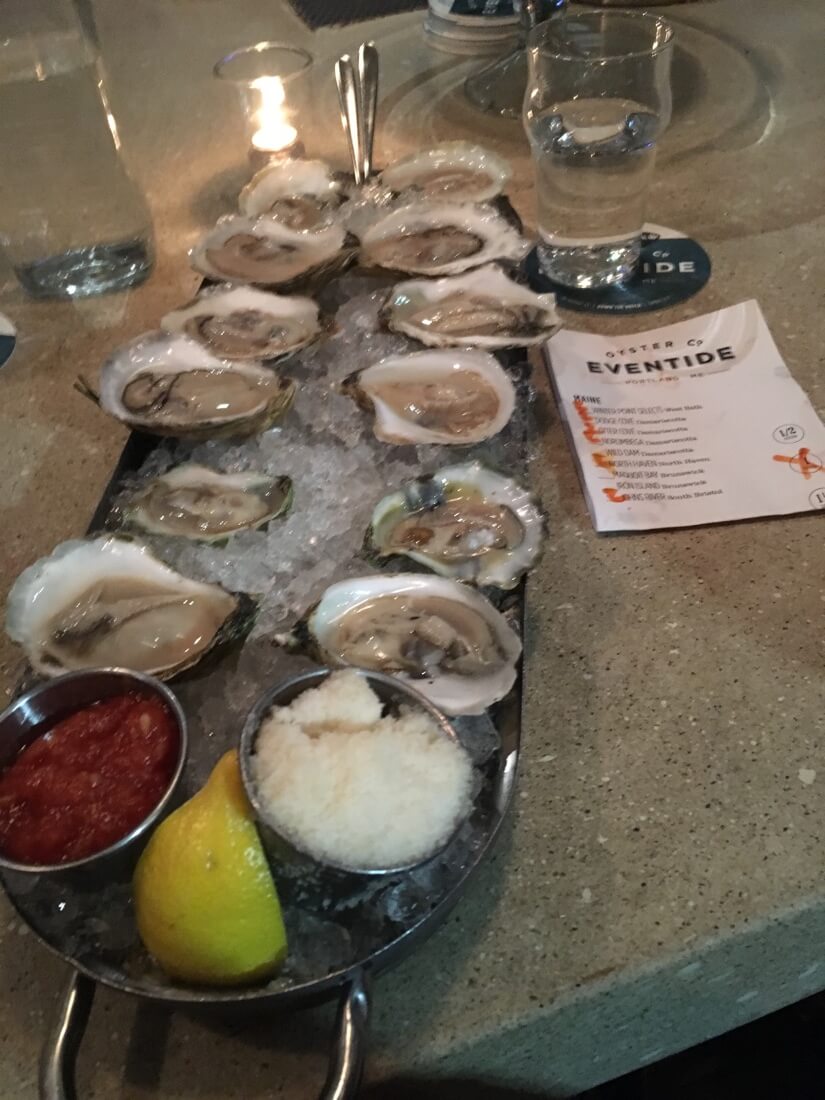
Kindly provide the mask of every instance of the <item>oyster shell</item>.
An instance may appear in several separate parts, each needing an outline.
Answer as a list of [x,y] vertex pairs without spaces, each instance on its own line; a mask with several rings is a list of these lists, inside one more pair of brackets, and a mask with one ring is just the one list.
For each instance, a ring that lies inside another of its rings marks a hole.
[[514,682],[522,644],[503,616],[481,594],[454,580],[429,575],[401,574],[390,576],[374,575],[349,579],[330,586],[304,623],[310,644],[326,662],[383,671],[411,681],[436,706],[450,714],[477,714],[508,693]]
[[472,444],[491,437],[499,432],[509,420],[515,405],[515,392],[511,380],[493,356],[479,351],[425,351],[386,358],[351,377],[345,383],[345,389],[362,405],[373,410],[375,418],[374,431],[377,438],[388,443],[417,443]]
[[427,477],[407,483],[402,490],[384,497],[374,509],[368,543],[380,556],[403,555],[430,568],[440,574],[482,586],[491,585],[506,589],[513,588],[524,573],[531,568],[540,550],[544,527],[544,517],[530,494],[515,481],[491,470],[476,461],[444,468]]
[[281,296],[252,287],[222,285],[205,289],[188,305],[165,315],[161,321],[161,329],[171,333],[182,333],[197,341],[213,354],[223,359],[276,359],[311,344],[323,330],[319,306],[309,297]]
[[256,361],[241,362],[224,360],[210,354],[202,345],[186,336],[150,332],[117,350],[101,369],[99,404],[105,411],[131,426],[154,434],[186,438],[210,438],[222,436],[249,436],[264,430],[287,411],[294,395],[295,384]]
[[510,165],[502,158],[480,146],[461,141],[442,143],[426,151],[412,154],[381,172],[380,181],[396,192],[414,191],[429,200],[443,200],[452,202],[471,203],[488,201],[502,193],[511,175]]
[[334,219],[334,212],[343,200],[340,183],[335,179],[329,166],[318,160],[295,159],[269,165],[261,169],[240,192],[239,207],[242,214],[254,217],[264,214],[274,218],[294,230],[315,230],[330,225]]
[[119,510],[123,524],[150,533],[210,542],[223,541],[237,531],[258,528],[289,511],[293,495],[291,479],[287,477],[273,477],[257,471],[238,473],[220,473],[196,464],[183,464],[154,479],[131,497]]
[[248,597],[230,593],[217,586],[199,583],[183,577],[156,559],[145,546],[111,537],[92,540],[74,540],[59,545],[52,554],[27,568],[14,583],[7,601],[6,626],[8,635],[23,647],[34,670],[49,677],[75,669],[105,666],[123,667],[167,678],[197,663],[214,645],[239,639],[252,624],[254,605]]
[[314,277],[329,273],[345,265],[351,257],[350,250],[345,247],[345,230],[336,223],[313,232],[306,232],[290,228],[274,218],[265,216],[255,217],[229,215],[220,219],[214,228],[192,249],[190,256],[193,266],[202,273],[215,279],[288,289]]
[[429,276],[457,274],[496,259],[521,261],[531,246],[510,223],[490,207],[444,203],[414,203],[396,209],[370,226],[361,237],[360,265]]
[[497,266],[491,264],[465,274],[433,280],[412,280],[395,284],[382,309],[382,318],[391,330],[410,336],[429,346],[470,346],[496,348],[536,345],[547,339],[559,328],[560,322],[555,307],[555,295],[538,294],[511,278]]

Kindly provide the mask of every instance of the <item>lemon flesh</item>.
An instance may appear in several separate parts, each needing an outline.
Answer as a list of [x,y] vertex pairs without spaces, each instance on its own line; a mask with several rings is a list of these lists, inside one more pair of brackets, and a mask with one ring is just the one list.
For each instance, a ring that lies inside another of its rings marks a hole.
[[241,782],[237,753],[231,750],[220,759],[203,789],[160,824],[138,862],[133,883],[137,928],[146,947],[171,978],[196,984],[237,985],[269,977],[279,968],[287,953],[286,934],[278,896]]

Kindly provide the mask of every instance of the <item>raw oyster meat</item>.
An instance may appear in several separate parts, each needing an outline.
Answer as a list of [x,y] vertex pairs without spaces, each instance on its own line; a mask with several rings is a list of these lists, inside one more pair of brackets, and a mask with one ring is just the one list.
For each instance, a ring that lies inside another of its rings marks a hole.
[[455,351],[424,351],[386,358],[350,377],[344,387],[359,403],[375,412],[374,433],[379,440],[391,443],[415,443],[472,444],[496,435],[510,419],[515,405],[515,391],[510,378],[492,355],[474,350]]
[[396,192],[413,191],[430,200],[470,203],[488,201],[501,194],[511,174],[510,166],[504,159],[482,147],[461,141],[443,143],[428,150],[410,155],[381,173],[381,182]]
[[411,681],[435,705],[451,715],[479,713],[509,692],[514,682],[522,643],[503,616],[480,593],[454,580],[423,574],[399,574],[390,576],[372,575],[341,581],[328,588],[303,625],[310,644],[323,660],[337,666],[348,665],[387,672]]
[[279,295],[248,286],[222,285],[205,289],[188,305],[165,315],[161,321],[161,329],[171,333],[182,333],[201,343],[212,354],[225,359],[275,359],[307,346],[317,339],[323,330],[319,306],[312,298]]
[[536,345],[549,338],[560,326],[553,294],[538,294],[510,277],[497,265],[491,264],[465,274],[433,280],[419,279],[398,283],[392,289],[382,310],[382,318],[391,330],[410,336],[429,346],[468,346],[498,348]]
[[241,530],[260,527],[289,510],[292,500],[292,483],[289,477],[273,477],[257,471],[238,473],[220,473],[196,464],[183,464],[150,481],[146,486],[129,498],[119,511],[123,525],[150,533],[210,542],[225,541],[229,535]]
[[359,262],[365,268],[375,267],[407,273],[431,276],[457,274],[496,259],[521,261],[531,246],[510,223],[490,207],[444,203],[428,203],[418,202],[398,208],[371,225],[362,236]]
[[346,234],[341,226],[334,224],[321,228],[315,233],[290,228],[274,218],[266,216],[254,217],[229,215],[220,219],[216,225],[190,252],[193,267],[214,279],[288,289],[311,278],[336,271],[351,259],[351,250],[345,247]]
[[531,495],[515,481],[491,470],[476,461],[443,468],[431,475],[407,483],[402,490],[382,498],[373,513],[367,544],[381,556],[403,555],[432,569],[437,573],[483,586],[491,585],[510,590],[534,563],[540,550],[544,527],[544,517]]
[[99,403],[104,410],[132,427],[159,435],[187,438],[237,437],[254,435],[266,429],[289,409],[294,394],[295,384],[256,361],[228,361],[212,355],[198,342],[184,335],[149,333],[117,350],[101,369]]
[[315,230],[330,225],[334,219],[334,212],[343,200],[341,185],[324,162],[316,160],[293,159],[263,167],[240,192],[239,207],[242,214],[254,217],[264,214],[274,218],[293,230]]
[[156,559],[145,546],[111,537],[92,540],[73,540],[59,545],[52,554],[25,570],[13,586],[7,601],[6,628],[9,636],[23,647],[34,670],[49,677],[71,670],[103,666],[127,668],[169,678],[198,662],[215,645],[241,638],[251,625],[255,605],[248,597],[230,593],[219,587],[188,580]]

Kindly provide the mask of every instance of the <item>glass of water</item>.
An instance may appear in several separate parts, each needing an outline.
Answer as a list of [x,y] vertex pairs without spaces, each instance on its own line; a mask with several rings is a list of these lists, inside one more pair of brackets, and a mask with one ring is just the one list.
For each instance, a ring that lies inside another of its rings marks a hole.
[[78,15],[91,10],[86,3],[77,10],[71,0],[4,0],[0,6],[0,145],[4,162],[0,176],[0,236],[4,250],[23,288],[34,297],[81,297],[122,289],[142,280],[150,271],[153,258],[151,220],[147,202],[122,161],[117,125],[107,98],[103,71],[89,20],[82,22]]
[[611,12],[573,12],[535,27],[528,39],[529,74],[523,116],[536,167],[540,266],[558,284],[585,289],[603,287],[627,279],[639,260],[647,194],[654,168],[656,144],[671,117],[670,73],[673,33],[667,21],[651,13]]

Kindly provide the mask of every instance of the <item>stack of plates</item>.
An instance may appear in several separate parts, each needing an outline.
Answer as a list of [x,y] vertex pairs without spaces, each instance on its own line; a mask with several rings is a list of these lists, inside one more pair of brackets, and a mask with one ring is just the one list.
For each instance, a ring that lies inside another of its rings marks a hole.
[[512,0],[428,0],[429,8],[425,23],[425,34],[431,46],[449,53],[467,55],[500,54],[517,43],[519,16],[514,12]]

